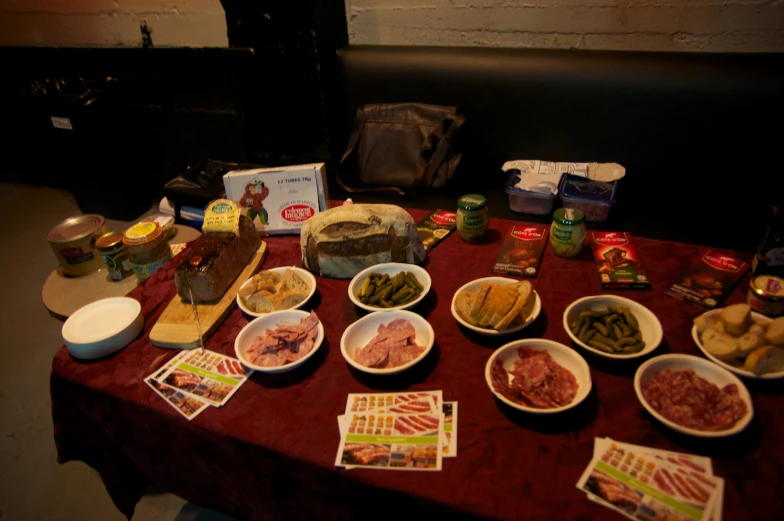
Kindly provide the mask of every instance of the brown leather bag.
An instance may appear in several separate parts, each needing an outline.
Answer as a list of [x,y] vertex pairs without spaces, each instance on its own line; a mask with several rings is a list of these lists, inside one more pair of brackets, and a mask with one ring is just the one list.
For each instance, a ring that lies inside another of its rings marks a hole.
[[336,179],[347,192],[391,192],[403,194],[411,190],[442,189],[452,180],[462,155],[460,143],[460,130],[466,118],[456,113],[456,108],[415,103],[395,104],[370,104],[360,107],[356,114],[355,126],[340,164]]

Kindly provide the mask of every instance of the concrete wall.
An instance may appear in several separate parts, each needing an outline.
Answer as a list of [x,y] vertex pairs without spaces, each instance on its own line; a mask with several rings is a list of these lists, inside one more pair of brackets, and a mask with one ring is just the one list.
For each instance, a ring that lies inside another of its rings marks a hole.
[[142,46],[142,34],[139,26],[145,21],[151,34],[153,45],[157,47],[224,47],[228,45],[225,15],[219,0],[0,0],[0,45],[101,47],[118,46]]
[[682,51],[751,52],[784,51],[784,0],[345,0],[350,44],[478,46]]

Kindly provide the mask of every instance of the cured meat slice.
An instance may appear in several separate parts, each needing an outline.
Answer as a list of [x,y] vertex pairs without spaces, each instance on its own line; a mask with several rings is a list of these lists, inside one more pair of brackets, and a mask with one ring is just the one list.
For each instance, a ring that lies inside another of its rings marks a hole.
[[[318,332],[318,317],[311,311],[310,315],[302,319],[298,324],[288,323],[281,323],[276,325],[275,329],[266,328],[265,334],[257,336],[252,342],[247,352],[251,363],[264,367],[272,367],[281,366],[301,359],[313,350]],[[238,374],[244,374],[242,367],[237,364]]]
[[[539,408],[554,408],[570,404],[576,395],[578,384],[573,374],[555,361],[546,350],[540,350],[525,348],[517,348],[519,358],[515,363],[511,372],[507,373],[500,360],[496,359],[491,370],[491,377],[495,390],[510,400],[528,407]],[[511,384],[509,380],[510,374],[512,378]]]
[[[377,330],[377,334],[364,346],[355,350],[354,355],[354,360],[363,366],[375,368],[388,368],[399,367],[414,361],[420,357],[426,348],[415,344],[416,332],[412,324],[407,319],[396,319],[387,324],[380,324]],[[418,399],[418,395],[408,395],[410,400]],[[398,401],[405,401],[400,396]]]
[[728,429],[747,414],[747,404],[740,398],[737,385],[730,384],[721,389],[712,383],[700,377],[691,369],[678,370],[664,369],[652,377],[643,388],[643,395],[647,403],[660,414],[669,420],[685,427],[706,431],[718,431]]

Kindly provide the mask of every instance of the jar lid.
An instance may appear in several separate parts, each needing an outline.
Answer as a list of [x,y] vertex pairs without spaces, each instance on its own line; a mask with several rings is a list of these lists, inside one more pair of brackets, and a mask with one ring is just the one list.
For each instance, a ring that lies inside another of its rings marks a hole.
[[47,239],[51,242],[59,243],[82,239],[99,231],[103,227],[105,222],[103,216],[96,214],[88,214],[65,219],[49,231]]
[[153,241],[162,235],[162,229],[160,225],[154,222],[141,222],[132,226],[125,231],[123,239],[123,243],[127,245],[136,246],[143,245]]
[[485,197],[479,194],[469,194],[463,196],[459,198],[458,203],[458,208],[467,211],[474,211],[483,209],[486,205],[487,201]]
[[750,279],[750,289],[756,294],[770,300],[784,300],[784,279],[770,275],[759,275]]
[[553,219],[559,224],[566,225],[577,225],[584,222],[584,214],[582,209],[563,207],[556,210],[553,215]]
[[96,240],[95,245],[100,249],[104,249],[111,248],[117,245],[122,242],[123,238],[123,234],[116,232],[109,232],[102,235]]

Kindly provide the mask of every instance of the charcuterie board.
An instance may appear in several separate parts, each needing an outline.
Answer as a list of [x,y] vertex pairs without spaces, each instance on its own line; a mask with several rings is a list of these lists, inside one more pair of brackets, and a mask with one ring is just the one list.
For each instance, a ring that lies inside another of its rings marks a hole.
[[[192,305],[182,299],[179,295],[175,295],[152,329],[149,336],[153,345],[160,347],[176,349],[192,349],[200,347],[198,328],[195,319]],[[237,278],[219,301],[208,304],[197,304],[197,308],[203,337],[205,339],[210,336],[235,304],[237,292],[242,284],[258,270],[267,254],[267,244],[262,241],[260,247]]]

